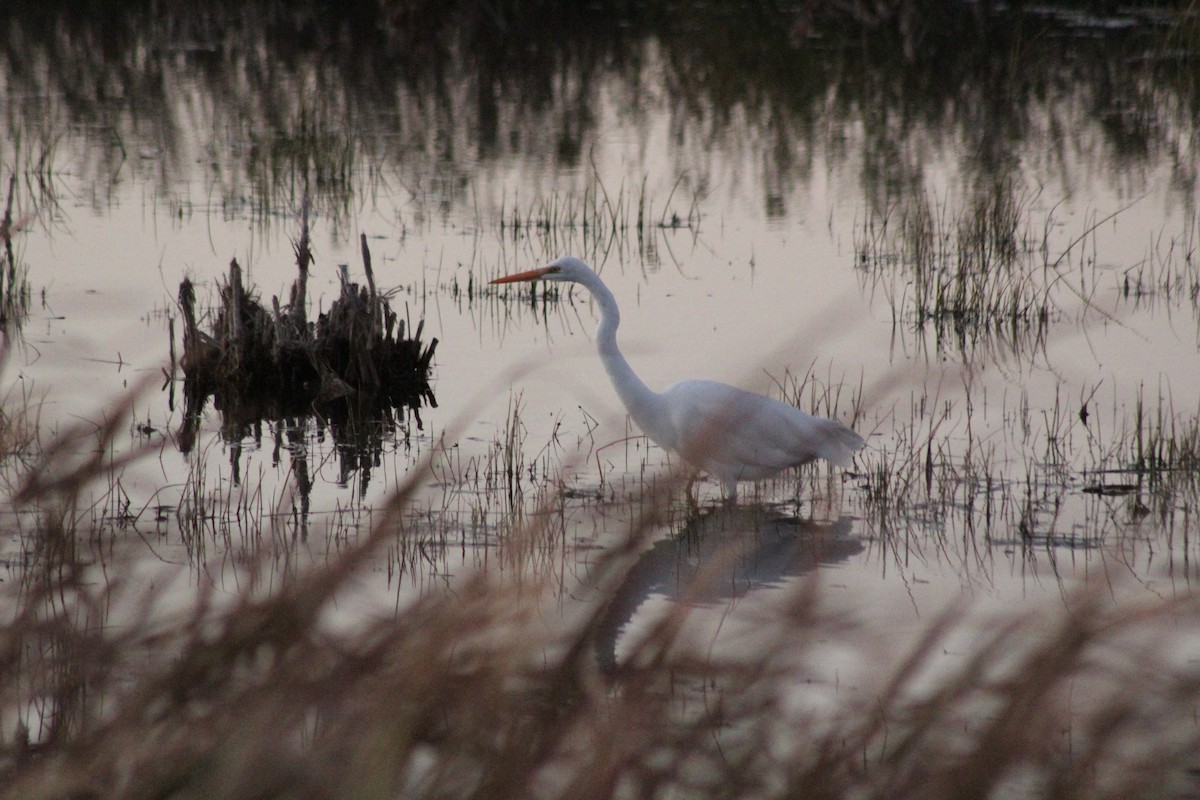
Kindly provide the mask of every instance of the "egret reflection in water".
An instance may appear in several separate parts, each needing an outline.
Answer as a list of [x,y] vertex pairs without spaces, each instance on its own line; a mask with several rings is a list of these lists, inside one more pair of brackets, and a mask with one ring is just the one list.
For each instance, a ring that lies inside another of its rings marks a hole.
[[832,522],[818,522],[789,515],[776,508],[761,505],[725,506],[695,510],[674,535],[658,541],[641,555],[614,593],[596,628],[596,658],[602,670],[613,671],[618,665],[616,650],[623,631],[649,597],[660,596],[678,602],[699,605],[715,604],[779,587],[822,566],[841,563],[864,551],[862,542],[851,535],[852,519],[844,516]]

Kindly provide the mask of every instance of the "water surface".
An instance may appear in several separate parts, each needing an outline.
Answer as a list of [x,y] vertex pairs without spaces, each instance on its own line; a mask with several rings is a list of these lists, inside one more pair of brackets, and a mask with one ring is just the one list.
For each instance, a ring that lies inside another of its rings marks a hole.
[[[1194,569],[1194,441],[1198,371],[1195,73],[1173,27],[1146,16],[1099,18],[1042,10],[1020,17],[952,18],[910,37],[718,4],[687,12],[560,11],[552,24],[515,12],[501,25],[472,10],[382,21],[367,12],[283,11],[268,3],[234,14],[215,2],[161,17],[136,8],[98,20],[46,2],[17,10],[0,59],[4,175],[16,175],[15,209],[34,215],[13,242],[32,294],[4,376],[12,391],[39,398],[43,436],[102,419],[107,406],[145,379],[124,446],[149,443],[152,455],[120,472],[118,500],[103,486],[95,515],[122,542],[155,541],[155,554],[200,581],[264,550],[277,554],[280,574],[329,554],[371,522],[375,508],[434,445],[443,447],[378,576],[383,601],[446,584],[467,565],[557,578],[565,592],[586,584],[590,554],[621,537],[641,510],[641,494],[670,460],[630,428],[592,348],[595,310],[580,290],[536,296],[486,288],[488,279],[573,253],[597,267],[622,304],[621,344],[640,375],[655,389],[684,378],[713,377],[775,394],[854,423],[869,445],[846,474],[819,468],[745,492],[776,528],[833,530],[836,558],[810,557],[803,569],[738,578],[758,597],[815,569],[850,608],[910,625],[951,597],[1048,598],[1080,580],[1130,584],[1135,592],[1186,592]],[[339,449],[319,419],[286,418],[232,439],[210,407],[195,452],[181,453],[173,440],[183,421],[163,385],[177,285],[189,276],[210,299],[234,257],[266,299],[287,292],[303,205],[311,206],[315,264],[308,291],[320,310],[338,294],[337,264],[362,279],[357,235],[365,234],[393,306],[440,341],[433,375],[438,407],[401,417],[363,453]],[[662,548],[677,548],[690,527],[761,536],[762,527],[690,511],[680,492],[662,525]],[[549,528],[524,549],[507,546],[540,508],[551,508]],[[720,499],[717,485],[702,481],[693,492],[702,509]],[[646,596],[670,597],[665,584],[648,581]],[[297,492],[300,465],[313,486]]]

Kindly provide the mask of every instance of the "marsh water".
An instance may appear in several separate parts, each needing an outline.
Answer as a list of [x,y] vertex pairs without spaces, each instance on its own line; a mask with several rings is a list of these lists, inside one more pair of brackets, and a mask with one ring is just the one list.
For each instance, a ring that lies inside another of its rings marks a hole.
[[[847,610],[906,629],[948,603],[1048,601],[1081,582],[1158,595],[1189,591],[1195,577],[1200,320],[1197,239],[1198,102],[1191,27],[1134,12],[1101,16],[1053,8],[989,17],[980,3],[900,35],[886,19],[864,28],[736,4],[652,10],[410,11],[208,3],[166,13],[136,8],[94,16],[46,1],[13,9],[0,55],[0,165],[16,225],[4,380],[9,404],[29,404],[43,443],[70,431],[86,455],[95,430],[133,393],[118,448],[147,451],[91,491],[95,560],[118,548],[198,583],[223,583],[249,564],[279,579],[331,555],[373,523],[380,503],[421,464],[421,487],[369,583],[383,605],[450,586],[468,569],[552,580],[565,600],[587,588],[589,563],[640,519],[672,460],[631,429],[592,349],[596,310],[581,289],[492,289],[489,279],[572,253],[595,266],[622,304],[621,343],[636,371],[655,389],[687,377],[712,377],[773,394],[854,425],[869,443],[848,471],[818,466],[751,488],[731,511],[712,480],[676,488],[613,623],[613,641],[642,604],[697,600],[721,613],[811,574]],[[431,381],[436,404],[342,426],[305,413],[251,421],[209,404],[190,453],[179,448],[181,372],[171,373],[172,334],[179,346],[178,284],[189,277],[210,305],[234,258],[263,298],[286,295],[305,206],[314,246],[309,298],[316,312],[339,294],[338,265],[362,281],[359,234],[367,236],[377,280],[403,318],[439,341]],[[742,548],[723,591],[688,595],[681,589],[731,539]],[[23,566],[22,509],[5,545],[4,580],[17,579]]]

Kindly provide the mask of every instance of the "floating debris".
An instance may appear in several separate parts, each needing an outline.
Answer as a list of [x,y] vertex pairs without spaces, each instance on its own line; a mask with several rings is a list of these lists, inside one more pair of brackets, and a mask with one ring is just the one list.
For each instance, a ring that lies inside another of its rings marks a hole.
[[1082,492],[1088,494],[1094,494],[1104,496],[1121,496],[1131,494],[1137,492],[1141,488],[1138,484],[1126,483],[1111,483],[1107,484],[1099,483],[1083,487]]

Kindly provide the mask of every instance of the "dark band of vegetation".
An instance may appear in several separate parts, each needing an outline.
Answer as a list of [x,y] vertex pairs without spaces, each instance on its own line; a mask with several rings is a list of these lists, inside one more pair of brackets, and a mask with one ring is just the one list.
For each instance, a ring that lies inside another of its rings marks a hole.
[[[310,192],[322,214],[342,222],[381,176],[400,171],[413,200],[430,208],[471,204],[468,165],[515,156],[582,167],[597,136],[601,90],[619,90],[631,123],[647,122],[646,70],[662,70],[674,127],[682,136],[720,144],[723,130],[743,126],[767,134],[763,208],[768,215],[784,216],[790,191],[814,169],[813,156],[859,165],[865,192],[878,212],[922,182],[926,147],[959,154],[966,175],[985,180],[1018,167],[1028,142],[1037,141],[1048,173],[1077,171],[1074,148],[1100,149],[1115,171],[1166,158],[1174,163],[1181,192],[1199,180],[1196,126],[1200,116],[1200,21],[1185,2],[1149,8],[1100,2],[1036,4],[919,0],[771,3],[484,2],[261,0],[245,4],[216,0],[179,4],[13,0],[0,36],[0,68],[7,91],[0,110],[5,139],[48,172],[56,163],[38,156],[65,134],[88,152],[76,171],[103,198],[123,172],[134,170],[170,197],[200,163],[221,207],[241,207],[249,193],[263,222]],[[205,114],[198,119],[182,97],[192,97]],[[154,148],[154,159],[139,159],[138,147]],[[59,119],[51,131],[37,125]],[[690,176],[701,187],[709,176]]]

